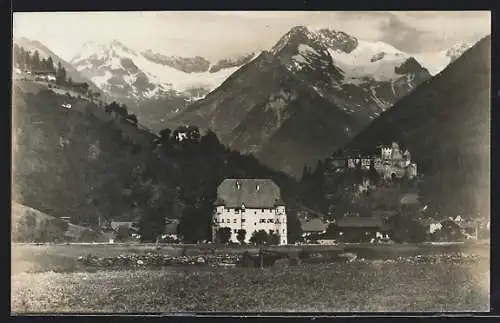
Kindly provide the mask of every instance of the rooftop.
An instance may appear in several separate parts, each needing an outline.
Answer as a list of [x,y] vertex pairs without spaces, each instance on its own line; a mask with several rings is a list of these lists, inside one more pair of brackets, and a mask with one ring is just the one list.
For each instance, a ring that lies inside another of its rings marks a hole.
[[217,200],[216,204],[223,205],[227,207],[236,208],[244,206],[248,208],[272,208],[283,203],[280,194],[280,189],[271,179],[224,179],[217,189]]
[[300,220],[301,224],[302,231],[305,232],[322,232],[327,229],[328,224],[322,221],[322,220],[318,218],[314,218],[314,219],[307,220],[303,219]]
[[134,222],[130,221],[111,221],[111,224],[110,224],[113,230],[117,230],[119,227],[123,226],[127,226],[128,228],[132,228]]

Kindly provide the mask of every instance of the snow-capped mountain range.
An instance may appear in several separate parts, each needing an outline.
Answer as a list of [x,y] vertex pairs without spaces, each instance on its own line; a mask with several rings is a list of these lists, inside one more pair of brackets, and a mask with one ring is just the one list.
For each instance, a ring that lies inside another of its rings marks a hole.
[[[74,79],[88,82],[100,89],[107,97],[137,101],[141,101],[172,96],[185,98],[189,101],[200,99],[216,88],[239,68],[256,58],[261,52],[250,53],[213,62],[199,56],[193,57],[184,57],[168,56],[148,50],[142,52],[133,50],[117,40],[105,43],[91,42],[86,43],[74,58],[66,62],[38,41],[19,37],[15,42],[31,50],[38,50],[41,57],[53,56],[56,62],[61,61]],[[317,31],[309,31],[306,27],[298,26],[290,30],[270,51],[275,54],[282,52],[290,41],[299,34],[306,35],[307,40],[298,47],[298,52],[286,59],[290,60],[288,68],[296,72],[318,63],[333,64],[343,76],[345,84],[359,85],[369,79],[380,82],[390,81],[395,83],[399,76],[394,69],[413,56],[432,75],[437,74],[474,44],[473,42],[461,42],[448,49],[433,53],[423,53],[411,54],[405,53],[383,42],[371,42],[360,40],[345,33],[324,29]],[[316,90],[321,94],[325,90],[319,85]],[[387,105],[381,96],[381,105]],[[329,53],[324,52],[325,47]]]
[[460,43],[446,50],[434,53],[408,54],[386,43],[366,41],[340,31],[327,29],[311,30],[303,26],[291,28],[271,49],[212,62],[200,56],[190,57],[169,56],[151,51],[137,51],[116,40],[105,43],[90,42],[85,44],[66,67],[97,86],[106,97],[126,103],[144,125],[158,130],[178,124],[191,124],[214,130],[225,144],[236,150],[254,154],[271,167],[298,175],[305,164],[324,157],[350,140],[362,129],[424,82],[442,70],[474,44],[468,42]]
[[151,51],[138,52],[116,40],[106,43],[100,43],[92,42],[86,43],[76,56],[71,60],[71,64],[83,75],[89,78],[111,97],[139,100],[154,99],[167,95],[185,96],[192,99],[197,99],[216,88],[230,75],[242,65],[248,62],[257,55],[253,54],[212,63],[201,57],[186,58],[162,55]]

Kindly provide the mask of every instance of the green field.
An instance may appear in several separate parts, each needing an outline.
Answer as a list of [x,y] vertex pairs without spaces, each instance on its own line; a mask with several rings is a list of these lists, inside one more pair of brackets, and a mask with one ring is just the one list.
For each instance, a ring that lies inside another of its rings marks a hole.
[[[381,246],[343,246],[352,249],[365,250],[366,254],[399,255],[436,251],[441,252],[447,248],[459,248],[464,252],[482,255],[480,260],[472,263],[455,264],[451,263],[431,264],[387,263],[382,260],[373,260],[363,263],[348,263],[304,264],[296,266],[277,266],[266,268],[169,268],[161,270],[129,270],[88,272],[75,261],[78,256],[88,253],[107,257],[125,253],[139,253],[152,250],[153,246],[107,246],[103,245],[37,246],[13,246],[12,271],[12,311],[17,313],[34,312],[127,312],[244,311],[248,312],[307,311],[315,312],[368,311],[487,311],[489,307],[489,249],[486,245],[456,246],[419,246],[415,245]],[[162,247],[160,253],[179,253],[179,247]],[[191,252],[202,253],[207,251],[202,247],[191,247]],[[234,249],[221,249],[216,252],[228,252]]]

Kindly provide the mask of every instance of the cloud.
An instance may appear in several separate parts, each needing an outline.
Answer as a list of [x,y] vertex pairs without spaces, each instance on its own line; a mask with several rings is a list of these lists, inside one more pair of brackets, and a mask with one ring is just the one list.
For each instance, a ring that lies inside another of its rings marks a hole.
[[427,31],[420,30],[414,27],[409,25],[393,14],[388,14],[387,20],[380,22],[379,28],[381,35],[381,41],[388,43],[399,49],[411,52],[419,52],[422,48],[422,39],[426,39]]

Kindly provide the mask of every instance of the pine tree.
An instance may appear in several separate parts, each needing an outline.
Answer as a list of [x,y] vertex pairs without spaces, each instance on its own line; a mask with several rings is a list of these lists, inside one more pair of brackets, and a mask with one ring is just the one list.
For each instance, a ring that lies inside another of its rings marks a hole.
[[62,66],[61,79],[64,85],[66,82],[67,76],[66,69],[63,67]]
[[47,62],[45,58],[43,58],[40,63],[40,69],[45,70],[47,69]]
[[18,66],[20,65],[21,52],[21,48],[16,44],[14,44],[13,55],[14,64]]
[[63,78],[63,68],[60,61],[59,63],[58,61],[56,72],[56,83],[59,84],[63,84],[63,83],[65,79],[65,75]]
[[29,51],[25,51],[23,57],[24,66],[26,70],[30,70],[32,69],[31,62],[30,52]]
[[32,58],[32,69],[35,70],[39,70],[40,68],[40,58],[39,53],[36,49],[35,51]]
[[54,63],[51,56],[49,56],[46,62],[47,69],[50,71],[55,72]]

